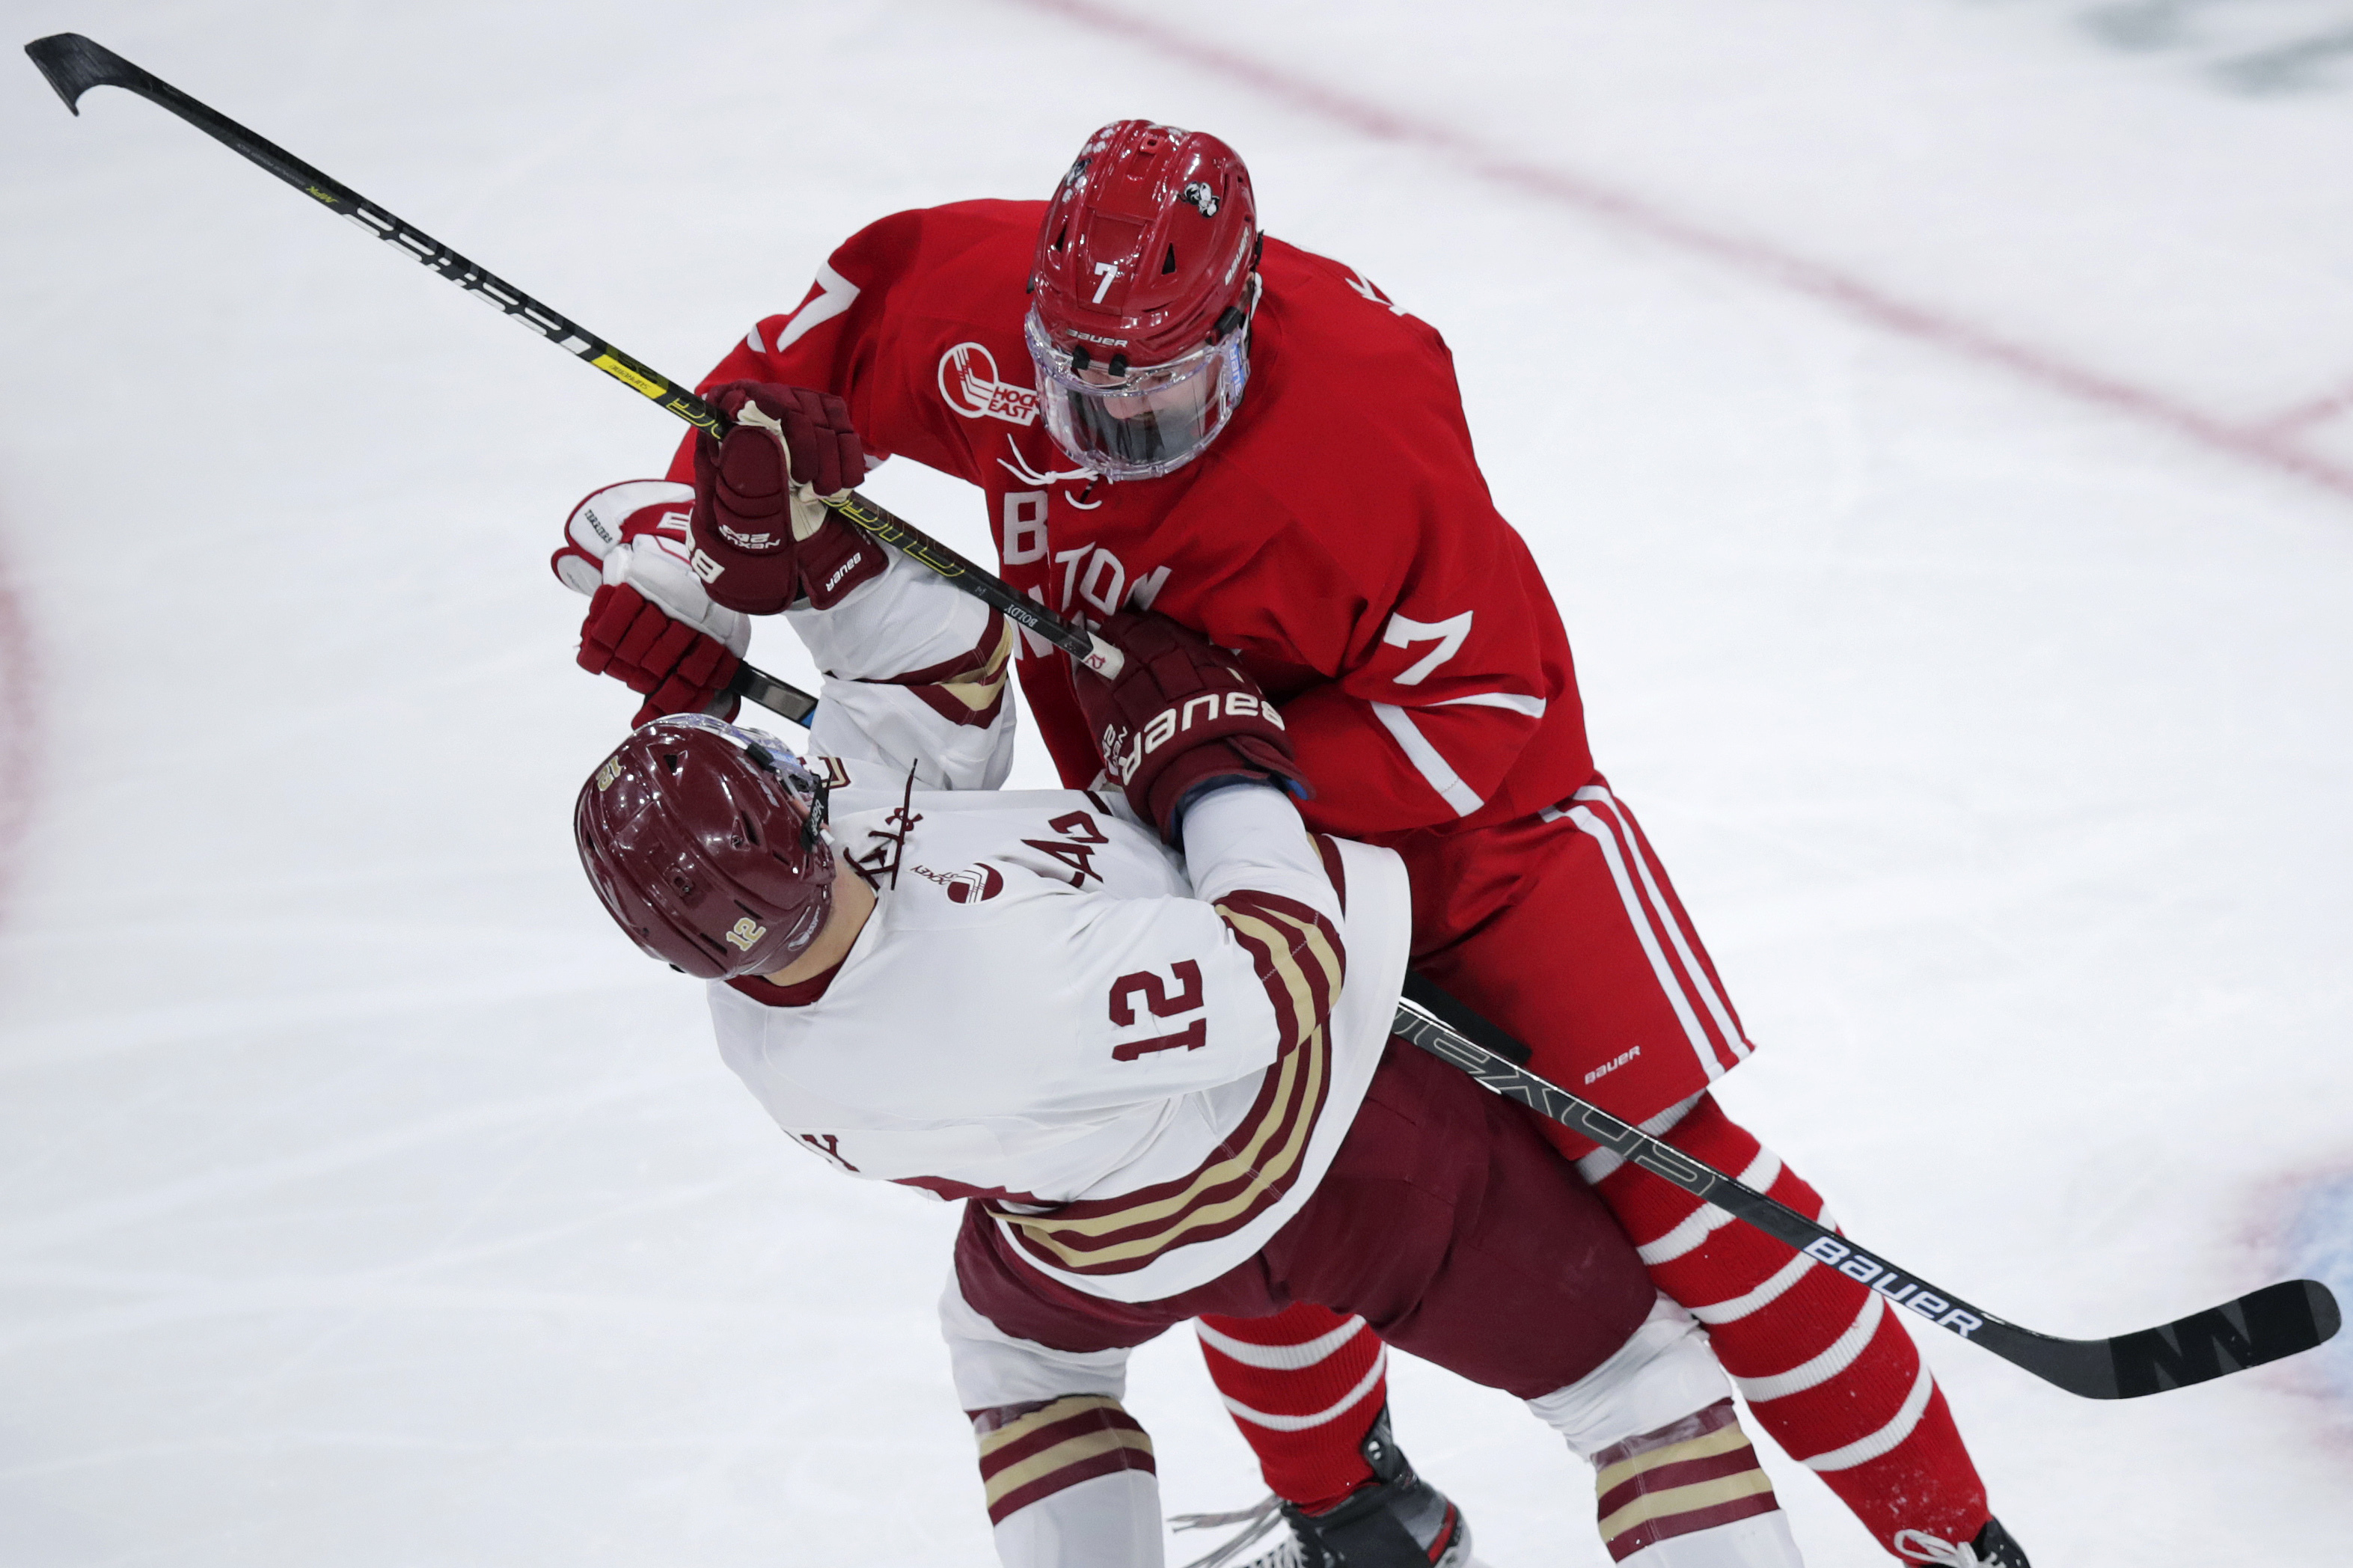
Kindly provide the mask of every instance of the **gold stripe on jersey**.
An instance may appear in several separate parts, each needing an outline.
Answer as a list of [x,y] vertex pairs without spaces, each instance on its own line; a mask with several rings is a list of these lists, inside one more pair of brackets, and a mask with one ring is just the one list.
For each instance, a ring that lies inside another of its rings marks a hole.
[[939,689],[976,713],[987,709],[997,700],[1004,688],[1016,645],[1016,630],[1012,623],[1001,619],[1001,632],[995,649],[984,664],[947,680],[937,683]]
[[[1246,1215],[1285,1190],[1309,1140],[1327,1084],[1329,1050],[1320,1029],[1279,1064],[1271,1104],[1241,1148],[1197,1170],[1179,1191],[1155,1199],[1074,1217],[1069,1214],[1037,1215],[997,1212],[997,1217],[1014,1226],[1033,1249],[1042,1249],[1073,1272],[1123,1271],[1136,1267],[1199,1229]],[[1102,1246],[1071,1245],[1060,1238],[1113,1235],[1164,1221],[1148,1233]],[[1229,1198],[1211,1203],[1206,1194],[1240,1180],[1243,1184]]]
[[1322,1025],[1345,979],[1345,952],[1329,923],[1311,909],[1262,895],[1238,892],[1215,909],[1252,953],[1261,980],[1281,1017],[1288,1007],[1283,1047]]
[[1638,1526],[1684,1513],[1690,1513],[1772,1493],[1770,1479],[1761,1468],[1750,1468],[1730,1476],[1643,1495],[1599,1521],[1599,1531],[1606,1542]]
[[1281,1198],[1296,1177],[1328,1090],[1332,1058],[1325,1024],[1345,974],[1345,949],[1331,923],[1309,905],[1243,889],[1215,907],[1240,943],[1250,953],[1278,1025],[1277,1059],[1240,1126],[1192,1174],[1113,1198],[1070,1204],[1049,1215],[996,1214],[1030,1251],[1072,1273],[1131,1272],[1172,1247],[1229,1234]]

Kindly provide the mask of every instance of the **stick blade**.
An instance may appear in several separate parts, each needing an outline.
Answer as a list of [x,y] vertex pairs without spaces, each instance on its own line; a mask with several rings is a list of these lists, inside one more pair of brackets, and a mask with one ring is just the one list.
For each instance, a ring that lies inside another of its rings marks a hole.
[[2105,1340],[2073,1340],[2044,1335],[1995,1320],[1970,1335],[1973,1342],[2071,1394],[2103,1400],[2138,1398],[2213,1380],[2316,1348],[2338,1333],[2342,1320],[2337,1302],[2326,1284],[2301,1279],[2279,1283],[2167,1324]]
[[91,88],[107,85],[131,88],[145,75],[140,68],[80,34],[64,33],[43,37],[26,46],[26,51],[72,113],[79,115],[78,100]]
[[2316,1348],[2338,1333],[2342,1321],[2340,1308],[2329,1289],[2319,1281],[2303,1279],[2282,1282],[2179,1321],[2105,1342],[2112,1359],[2113,1393],[2105,1397],[2135,1398],[2202,1383]]

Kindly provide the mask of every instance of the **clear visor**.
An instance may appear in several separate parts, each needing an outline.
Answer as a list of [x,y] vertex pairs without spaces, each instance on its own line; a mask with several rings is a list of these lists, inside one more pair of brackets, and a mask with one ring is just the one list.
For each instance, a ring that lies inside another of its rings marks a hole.
[[1102,358],[1092,358],[1084,369],[1073,369],[1073,354],[1054,345],[1033,308],[1026,321],[1025,336],[1036,367],[1048,431],[1069,457],[1110,480],[1146,479],[1168,473],[1196,456],[1229,419],[1248,379],[1245,326],[1178,359],[1113,376]]

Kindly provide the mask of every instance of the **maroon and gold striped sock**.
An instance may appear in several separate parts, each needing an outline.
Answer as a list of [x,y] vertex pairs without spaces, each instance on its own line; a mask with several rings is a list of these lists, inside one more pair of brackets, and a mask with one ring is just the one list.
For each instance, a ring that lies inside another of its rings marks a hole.
[[1727,1398],[1655,1431],[1636,1436],[1591,1456],[1597,1473],[1599,1528],[1614,1562],[1661,1542],[1778,1510],[1773,1489]]

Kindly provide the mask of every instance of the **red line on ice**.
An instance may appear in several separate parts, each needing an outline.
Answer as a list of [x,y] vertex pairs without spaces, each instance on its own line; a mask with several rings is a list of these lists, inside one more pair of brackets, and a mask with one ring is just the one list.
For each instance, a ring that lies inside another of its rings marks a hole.
[[2274,434],[2282,436],[2325,422],[2353,409],[2353,386],[2316,399],[2291,409],[2266,421],[2263,427]]
[[1636,232],[1683,252],[1702,256],[1757,279],[1815,300],[1873,326],[2014,374],[2045,389],[2170,431],[2208,448],[2317,484],[2342,496],[2353,497],[2353,471],[2295,446],[2276,423],[2251,427],[2214,416],[2167,394],[2079,363],[1934,308],[1915,303],[1831,266],[1755,238],[1718,229],[1630,193],[1572,172],[1519,160],[1446,124],[1416,118],[1093,0],[1009,0],[1018,5],[1137,43],[1260,90],[1294,108],[1380,139],[1416,144],[1444,153],[1488,180]]

